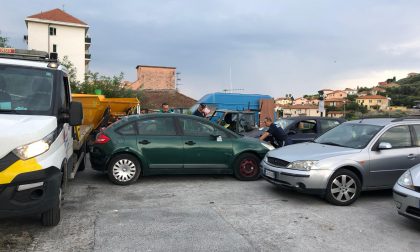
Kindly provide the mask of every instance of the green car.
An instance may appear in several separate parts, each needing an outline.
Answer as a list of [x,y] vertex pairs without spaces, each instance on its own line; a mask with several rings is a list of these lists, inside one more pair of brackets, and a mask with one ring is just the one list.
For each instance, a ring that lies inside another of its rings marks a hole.
[[160,174],[233,174],[238,180],[257,180],[260,176],[259,162],[269,150],[271,146],[256,139],[241,136],[205,119],[194,116],[175,114],[149,114],[147,115],[137,115],[126,117],[111,125],[98,135],[91,149],[90,158],[93,169],[106,172],[113,183],[121,185],[126,185],[135,182],[140,175],[146,176]]

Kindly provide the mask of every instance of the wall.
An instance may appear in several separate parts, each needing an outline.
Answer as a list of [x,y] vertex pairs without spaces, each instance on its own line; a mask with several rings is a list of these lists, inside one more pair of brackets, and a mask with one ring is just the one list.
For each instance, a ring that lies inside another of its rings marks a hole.
[[139,66],[137,69],[137,80],[132,86],[133,89],[139,89],[139,88],[143,89],[160,90],[175,89],[175,83],[176,73],[175,75],[176,70],[175,68],[159,67]]

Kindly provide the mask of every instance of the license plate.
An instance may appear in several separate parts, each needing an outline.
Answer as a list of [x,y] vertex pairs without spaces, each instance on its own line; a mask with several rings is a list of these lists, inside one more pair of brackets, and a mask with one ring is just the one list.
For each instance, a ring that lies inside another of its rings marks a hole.
[[271,178],[275,178],[275,173],[272,171],[266,170],[265,173],[266,176]]

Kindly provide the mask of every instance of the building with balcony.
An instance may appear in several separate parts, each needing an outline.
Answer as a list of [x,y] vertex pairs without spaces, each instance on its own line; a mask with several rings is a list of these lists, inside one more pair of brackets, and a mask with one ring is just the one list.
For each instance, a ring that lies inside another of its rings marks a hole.
[[89,51],[91,40],[87,33],[89,28],[88,24],[59,9],[55,9],[29,16],[25,20],[28,34],[24,37],[27,43],[28,49],[32,49],[49,52],[56,52],[61,61],[66,55],[69,61],[73,64],[76,69],[76,80],[80,82],[84,82],[84,77],[89,68],[89,64],[91,60],[91,55]]
[[356,102],[361,105],[366,106],[368,110],[380,110],[384,111],[388,109],[390,101],[390,98],[385,97],[380,95],[368,95],[364,96],[356,98]]

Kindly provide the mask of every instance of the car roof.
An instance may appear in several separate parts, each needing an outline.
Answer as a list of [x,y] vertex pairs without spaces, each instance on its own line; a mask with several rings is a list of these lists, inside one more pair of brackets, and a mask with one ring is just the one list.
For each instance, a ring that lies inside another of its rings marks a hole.
[[308,116],[299,116],[295,117],[288,117],[278,118],[278,120],[282,120],[280,119],[287,120],[334,120],[343,122],[346,121],[346,120],[342,118],[326,117]]
[[347,122],[347,123],[356,124],[358,123],[363,124],[368,124],[380,126],[385,126],[392,123],[403,122],[403,121],[410,122],[415,122],[420,123],[420,119],[413,119],[395,118],[367,118],[365,119],[360,119]]
[[221,112],[230,113],[228,112],[237,113],[254,113],[253,111],[245,110],[237,110],[221,109],[216,109],[215,112]]

